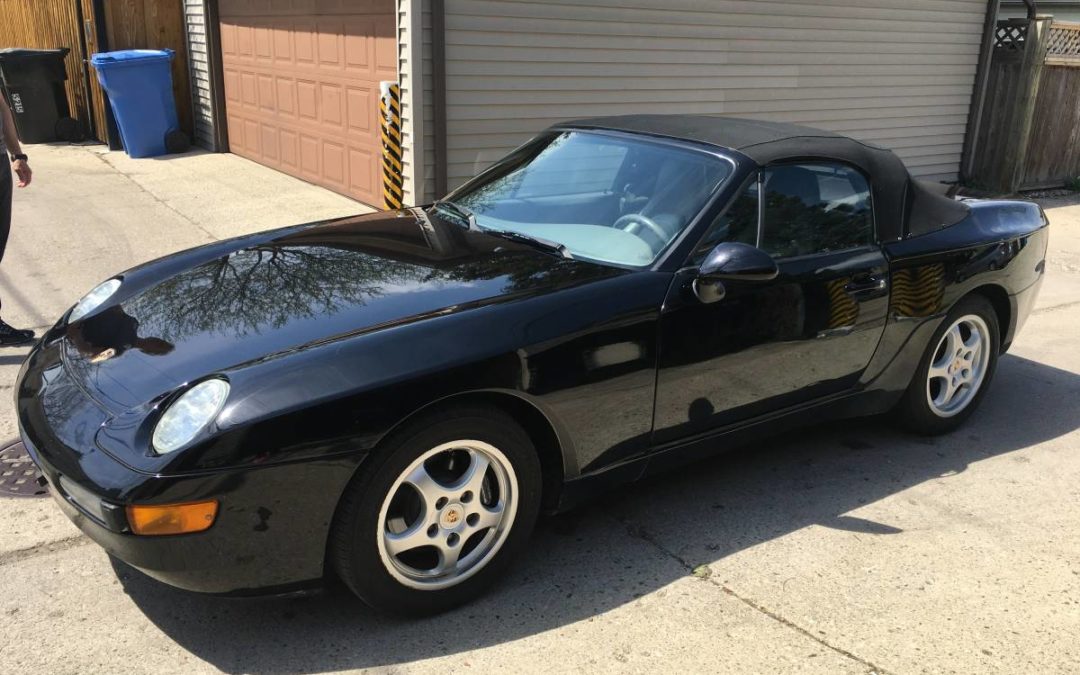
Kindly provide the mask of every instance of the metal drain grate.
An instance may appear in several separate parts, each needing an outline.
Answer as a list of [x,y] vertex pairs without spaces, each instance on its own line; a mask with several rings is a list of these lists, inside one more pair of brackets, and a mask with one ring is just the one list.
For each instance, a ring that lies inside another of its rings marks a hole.
[[41,474],[29,456],[21,441],[9,441],[0,448],[0,497],[42,497],[48,494],[46,487],[39,484],[38,479]]

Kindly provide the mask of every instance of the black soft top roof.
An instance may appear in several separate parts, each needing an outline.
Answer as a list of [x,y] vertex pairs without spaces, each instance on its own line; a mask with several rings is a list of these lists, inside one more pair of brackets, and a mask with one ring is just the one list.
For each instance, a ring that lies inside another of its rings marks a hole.
[[564,122],[554,127],[620,131],[690,141],[735,150],[762,166],[779,161],[819,158],[839,160],[860,168],[871,179],[875,214],[879,238],[884,241],[920,234],[959,222],[969,211],[966,205],[927,189],[912,178],[900,159],[889,150],[832,132],[798,125],[713,115],[657,115],[653,114],[589,118]]
[[713,115],[679,115],[650,114],[601,117],[573,120],[559,126],[618,130],[691,140],[737,150],[751,156],[770,149],[762,146],[796,147],[802,139],[819,138],[851,143],[857,142],[833,132],[791,124]]

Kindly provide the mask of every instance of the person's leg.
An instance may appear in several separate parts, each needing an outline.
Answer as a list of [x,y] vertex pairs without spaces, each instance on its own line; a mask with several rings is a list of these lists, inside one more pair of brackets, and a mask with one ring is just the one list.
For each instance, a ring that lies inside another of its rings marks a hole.
[[2,262],[10,230],[12,198],[12,178],[11,169],[5,157],[0,157],[0,262]]
[[[12,195],[12,182],[11,169],[6,157],[0,157],[0,261],[2,261],[10,231]],[[0,319],[0,346],[12,346],[26,344],[32,342],[35,336],[33,331],[16,329]]]

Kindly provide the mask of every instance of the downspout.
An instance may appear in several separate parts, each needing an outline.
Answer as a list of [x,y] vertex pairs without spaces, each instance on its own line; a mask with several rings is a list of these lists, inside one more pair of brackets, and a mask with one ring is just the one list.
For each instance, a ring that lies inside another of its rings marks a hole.
[[[990,68],[993,53],[999,6],[999,0],[988,0],[983,29],[983,41],[980,51],[977,68],[976,78],[965,136],[965,145],[962,156],[960,176],[961,181],[966,183],[972,178],[978,147],[978,138],[985,106]],[[1030,14],[1033,0],[1024,0],[1028,5]]]
[[441,198],[446,195],[448,182],[446,106],[445,29],[445,0],[431,0],[432,28],[432,89],[434,154],[434,198]]
[[1023,0],[1023,1],[1027,8],[1027,17],[1028,21],[1034,21],[1037,16],[1037,8],[1036,4],[1034,0]]

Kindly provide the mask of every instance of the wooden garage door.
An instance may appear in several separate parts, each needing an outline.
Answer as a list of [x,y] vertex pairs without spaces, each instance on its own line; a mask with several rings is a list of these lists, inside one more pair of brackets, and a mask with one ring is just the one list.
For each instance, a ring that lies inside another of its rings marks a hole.
[[374,205],[381,204],[378,108],[380,80],[397,80],[395,0],[220,0],[221,40],[225,96],[230,150],[237,154]]

